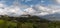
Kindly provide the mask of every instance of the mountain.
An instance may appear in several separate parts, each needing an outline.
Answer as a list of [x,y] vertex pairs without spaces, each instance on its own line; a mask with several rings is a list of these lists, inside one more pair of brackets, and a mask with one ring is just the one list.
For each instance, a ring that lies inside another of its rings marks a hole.
[[43,16],[41,17],[52,21],[60,21],[60,13],[53,13],[55,14],[51,14]]

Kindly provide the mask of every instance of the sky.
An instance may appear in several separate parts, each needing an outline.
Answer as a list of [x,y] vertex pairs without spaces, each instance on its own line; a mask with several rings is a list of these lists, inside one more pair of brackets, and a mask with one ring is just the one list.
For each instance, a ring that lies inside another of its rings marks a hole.
[[[42,16],[46,15],[53,14],[57,13],[60,14],[60,0],[0,0],[0,15],[4,15],[15,16],[25,15],[30,14],[31,15]],[[17,1],[18,1],[18,2],[17,3]]]

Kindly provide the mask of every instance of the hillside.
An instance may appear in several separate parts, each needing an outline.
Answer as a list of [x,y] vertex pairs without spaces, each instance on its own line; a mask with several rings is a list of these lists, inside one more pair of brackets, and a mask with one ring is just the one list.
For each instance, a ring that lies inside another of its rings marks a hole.
[[[29,24],[32,23],[31,26],[33,23],[35,27],[35,23],[37,25],[37,24],[46,22],[46,23],[50,22],[48,20],[41,18],[37,16],[25,15],[24,15],[17,17],[12,17],[5,15],[3,16],[2,14],[0,17],[0,20],[4,20],[5,22],[6,23],[13,22],[17,23],[17,26],[20,26],[20,23],[24,23],[22,24],[27,23]],[[27,16],[27,17],[26,18],[26,16]],[[36,27],[37,27],[38,26],[36,26]]]
[[[12,17],[5,15],[3,16],[2,14],[0,17],[0,28],[60,28],[59,25],[60,27],[60,21],[50,21],[48,20],[37,16],[25,15],[17,17]],[[26,16],[28,17],[25,17]]]

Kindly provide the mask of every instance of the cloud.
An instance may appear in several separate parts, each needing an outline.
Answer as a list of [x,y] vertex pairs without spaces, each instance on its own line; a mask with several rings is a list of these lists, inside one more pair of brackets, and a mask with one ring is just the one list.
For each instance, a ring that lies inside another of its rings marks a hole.
[[27,2],[31,1],[33,0],[21,0]]
[[46,1],[41,0],[41,3],[44,3]]
[[44,15],[42,16],[49,14],[51,14],[52,10],[51,12],[51,9],[45,6],[39,5],[35,6],[35,9],[36,7],[38,11],[36,11],[37,13],[37,15]]
[[6,6],[5,4],[2,4],[6,1],[0,1],[0,15],[3,15],[7,13],[3,11],[6,11],[4,10]]
[[56,0],[57,3],[60,4],[60,0]]
[[60,13],[60,6],[58,5],[50,5],[48,6],[38,5],[34,7],[39,11],[37,11],[37,15],[43,16],[46,15],[57,13]]
[[60,11],[60,6],[58,5],[51,5],[50,7],[53,11],[55,13],[59,13]]
[[25,12],[30,13],[28,14],[32,14],[36,11],[32,8],[30,7],[26,9],[25,8]]
[[0,4],[0,15],[4,15],[15,16],[25,15],[26,13],[26,15],[29,14],[35,13],[34,12],[33,8],[29,7],[30,6],[20,4],[18,5],[13,5],[16,3],[12,3],[14,4],[10,6],[5,5],[7,4],[1,3]]
[[52,14],[56,13],[60,13],[60,6],[54,5],[45,6],[38,4],[39,5],[35,5],[31,7],[26,5],[22,5],[21,2],[19,5],[15,5],[7,6],[6,4],[2,3],[0,3],[0,15],[5,15],[14,16],[27,15],[27,14],[34,15],[42,16]]
[[[20,7],[16,6],[13,5],[9,7],[5,7],[5,9],[0,11],[2,12],[0,13],[8,14],[6,15],[12,16],[16,16],[17,14],[17,16],[30,14],[31,15],[36,15],[40,16],[38,15],[42,16],[50,14],[53,14],[59,12],[60,9],[58,7],[54,6],[52,6],[52,5],[47,7],[45,6],[40,5],[36,6],[33,6],[35,7],[33,8],[34,7],[28,7],[24,5],[20,5],[23,7],[18,6]],[[36,9],[33,9],[36,8],[38,9],[34,10]],[[21,9],[24,8],[23,10]],[[38,10],[39,11],[37,11],[35,10]],[[57,9],[58,9],[58,10],[57,11]]]

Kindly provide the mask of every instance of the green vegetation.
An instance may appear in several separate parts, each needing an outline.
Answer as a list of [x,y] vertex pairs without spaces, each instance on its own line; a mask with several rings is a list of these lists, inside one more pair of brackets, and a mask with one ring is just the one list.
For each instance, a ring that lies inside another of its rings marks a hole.
[[1,16],[0,19],[0,28],[60,28],[60,22],[58,21],[50,21],[36,16],[32,16],[24,17],[11,17],[4,15],[6,16]]

